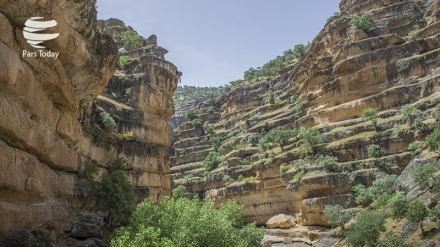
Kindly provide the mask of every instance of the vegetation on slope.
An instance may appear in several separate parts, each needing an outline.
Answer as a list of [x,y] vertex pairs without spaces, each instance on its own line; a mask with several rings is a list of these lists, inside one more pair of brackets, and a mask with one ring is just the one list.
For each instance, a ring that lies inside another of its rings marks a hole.
[[176,89],[173,99],[175,105],[179,104],[185,101],[191,100],[199,98],[211,98],[215,97],[221,93],[223,92],[224,88],[223,86],[217,87],[205,87],[189,86],[186,85],[182,86],[178,86]]

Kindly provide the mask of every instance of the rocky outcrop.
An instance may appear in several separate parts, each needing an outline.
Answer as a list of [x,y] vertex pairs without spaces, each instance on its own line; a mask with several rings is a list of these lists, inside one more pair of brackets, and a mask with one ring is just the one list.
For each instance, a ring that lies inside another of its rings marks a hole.
[[[330,18],[312,43],[308,52],[294,64],[287,67],[273,78],[262,77],[256,82],[245,82],[241,85],[228,87],[223,94],[211,101],[210,107],[221,116],[217,121],[206,120],[215,127],[214,133],[207,133],[207,127],[195,128],[189,123],[181,124],[174,145],[174,157],[170,158],[171,173],[176,186],[184,185],[189,193],[203,195],[218,206],[233,198],[245,206],[244,213],[246,221],[264,225],[273,216],[281,213],[295,215],[298,224],[328,226],[322,211],[325,204],[338,204],[348,207],[354,205],[351,188],[358,183],[368,185],[376,178],[392,173],[400,174],[412,159],[407,144],[424,138],[426,131],[414,128],[404,121],[400,111],[402,105],[411,104],[423,111],[413,116],[421,119],[429,130],[435,122],[431,114],[440,102],[439,37],[439,1],[369,1],[343,0],[340,5],[341,14]],[[289,129],[315,127],[323,137],[323,144],[316,147],[315,153],[304,159],[300,147],[303,141],[295,136],[282,149],[274,144],[265,152],[258,150],[257,143],[266,133],[279,126]],[[221,139],[224,154],[215,169],[207,171],[202,161],[214,150],[208,139],[215,135]],[[375,28],[367,32],[355,29],[351,23],[351,18],[369,10],[373,15]],[[377,128],[370,122],[362,120],[361,112],[368,107],[377,109],[379,118]],[[336,157],[336,165],[322,165],[315,161],[319,154]],[[367,149],[370,144],[379,144],[381,156],[374,158],[369,157]],[[199,118],[204,114],[202,107],[208,104],[200,104],[198,108]],[[393,131],[394,124],[404,131]]]
[[[105,27],[111,35],[126,30],[125,24],[118,20],[97,23],[95,1],[84,2],[58,0],[34,2],[32,8],[24,7],[30,4],[26,1],[17,1],[13,4],[0,0],[0,106],[0,166],[0,211],[2,222],[0,229],[0,239],[24,227],[36,236],[42,231],[54,241],[66,233],[69,238],[61,246],[100,246],[100,241],[93,238],[89,240],[85,238],[102,236],[99,230],[101,222],[78,221],[83,210],[89,209],[90,203],[86,200],[87,182],[80,175],[87,163],[97,164],[102,175],[113,163],[123,161],[126,165],[126,176],[135,186],[140,200],[148,196],[157,201],[161,196],[170,194],[171,180],[165,175],[169,170],[165,154],[170,142],[168,125],[166,119],[173,114],[172,96],[180,75],[175,66],[164,59],[166,50],[157,46],[155,35],[143,41],[141,48],[129,51],[130,70],[113,74],[117,68],[119,38],[114,40],[103,29],[99,32],[98,27]],[[37,49],[30,46],[23,36],[24,23],[32,16],[42,16],[46,20],[55,20],[58,25],[46,31],[60,34],[57,38],[44,43],[45,49]],[[107,111],[117,126],[111,131],[105,129],[100,121],[99,113]],[[39,50],[59,53],[57,58],[40,56]],[[35,52],[38,56],[25,55]]]

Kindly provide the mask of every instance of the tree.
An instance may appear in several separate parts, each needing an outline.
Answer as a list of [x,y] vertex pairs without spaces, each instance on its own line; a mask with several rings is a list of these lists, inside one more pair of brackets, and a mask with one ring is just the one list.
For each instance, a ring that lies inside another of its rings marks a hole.
[[427,136],[425,140],[426,145],[428,146],[429,150],[437,153],[440,154],[440,123],[437,123],[432,133]]
[[350,211],[346,209],[339,205],[325,205],[323,212],[328,222],[329,223],[334,226],[340,226],[343,231],[345,229],[344,225],[353,217]]
[[362,118],[364,121],[367,120],[371,121],[374,126],[375,130],[377,130],[378,118],[378,114],[376,109],[371,108],[367,108],[363,110],[362,114]]
[[360,30],[362,30],[366,32],[370,31],[375,28],[374,22],[373,20],[373,16],[371,12],[365,12],[361,15],[355,16],[353,16],[352,21],[353,26],[357,29]]
[[119,58],[119,64],[121,69],[124,69],[129,63],[129,56],[125,55],[121,56]]
[[302,141],[300,148],[306,153],[314,153],[316,148],[318,145],[323,143],[323,139],[322,136],[319,131],[315,128],[301,128],[298,134],[298,136]]
[[284,150],[283,146],[284,146],[288,143],[289,139],[295,136],[296,132],[297,131],[291,130],[286,130],[282,127],[280,126],[278,127],[273,129],[267,134],[266,135],[268,139],[274,143],[278,144],[281,148],[283,152]]
[[107,212],[107,223],[110,227],[114,227],[118,224],[126,224],[132,213],[135,207],[136,197],[133,187],[130,182],[126,178],[124,172],[124,167],[122,163],[119,163],[109,170],[107,174],[103,175],[100,181],[92,182],[91,197],[96,200],[95,206],[98,211]]
[[374,246],[378,240],[380,235],[380,232],[385,230],[384,224],[386,218],[382,213],[375,211],[365,211],[358,216],[355,223],[349,227],[346,240],[350,246],[358,247],[362,247],[365,245]]
[[215,152],[210,152],[206,158],[202,162],[206,170],[210,171],[211,170],[215,169],[221,163],[222,159],[222,155],[217,152],[213,151]]
[[221,146],[222,142],[221,138],[218,136],[214,136],[210,138],[209,141],[209,142],[214,149],[216,152],[220,146]]
[[273,91],[273,90],[270,89],[268,92],[268,101],[270,104],[274,104],[275,98]]
[[233,246],[243,247],[260,246],[263,236],[263,230],[258,228],[253,224],[243,224],[243,206],[239,205],[234,201],[230,200],[218,209],[215,208],[212,202],[204,200],[181,198],[177,199],[173,198],[165,198],[160,203],[155,203],[150,200],[146,200],[139,204],[131,218],[129,226],[120,230],[117,234],[116,238],[112,240],[112,247],[133,246],[171,246],[175,247],[198,246],[216,246],[220,247]]
[[192,122],[192,124],[194,128],[198,128],[202,126],[202,123],[200,119],[193,119]]
[[370,158],[376,158],[380,157],[381,153],[380,148],[380,146],[376,144],[372,144],[370,145],[369,145],[367,149],[369,159]]
[[183,197],[183,195],[184,195],[186,191],[186,187],[182,185],[177,186],[175,189],[172,190],[172,197],[177,198]]
[[423,221],[428,215],[429,217],[429,211],[427,207],[418,199],[414,199],[411,203],[410,202],[409,209],[406,216],[408,220],[414,223],[419,223],[422,231],[422,234],[424,234]]
[[136,31],[132,29],[128,29],[124,34],[124,38],[122,40],[123,45],[127,50],[131,50],[136,49],[142,46],[143,42],[143,38],[141,36],[140,37]]
[[309,48],[310,46],[310,44],[306,45],[302,44],[298,44],[294,46],[293,52],[293,56],[297,59],[298,59],[304,56],[304,55]]
[[265,136],[259,140],[258,145],[260,152],[264,152],[265,156],[267,156],[267,150],[270,148],[269,139],[267,136]]
[[211,135],[213,135],[215,132],[215,127],[212,125],[207,125],[206,130],[207,133]]
[[414,199],[410,197],[406,197],[402,192],[398,192],[393,196],[389,199],[388,204],[392,217],[396,219],[405,217],[409,209],[409,204]]
[[404,123],[409,122],[411,125],[413,121],[413,115],[414,115],[420,112],[420,110],[412,105],[411,104],[407,104],[403,106],[400,111],[403,116]]
[[104,111],[99,114],[99,121],[105,129],[112,132],[116,130],[116,123],[109,113],[108,113]]
[[422,166],[415,169],[410,173],[412,177],[422,190],[428,188],[430,182],[438,170],[432,163],[427,163]]
[[190,109],[186,111],[184,116],[186,120],[192,121],[193,120],[197,118],[197,112],[195,110],[191,109]]

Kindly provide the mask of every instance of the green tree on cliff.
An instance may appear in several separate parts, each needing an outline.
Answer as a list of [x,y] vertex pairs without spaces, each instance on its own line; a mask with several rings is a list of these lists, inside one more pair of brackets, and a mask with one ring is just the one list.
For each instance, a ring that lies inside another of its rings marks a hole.
[[362,115],[361,115],[363,120],[369,120],[374,125],[374,129],[377,130],[378,118],[378,114],[376,109],[372,108],[368,107],[370,108],[367,108],[362,111]]
[[122,40],[123,45],[127,50],[131,50],[136,49],[142,46],[143,42],[143,38],[140,36],[138,34],[135,30],[131,29],[128,29],[124,34],[124,36]]

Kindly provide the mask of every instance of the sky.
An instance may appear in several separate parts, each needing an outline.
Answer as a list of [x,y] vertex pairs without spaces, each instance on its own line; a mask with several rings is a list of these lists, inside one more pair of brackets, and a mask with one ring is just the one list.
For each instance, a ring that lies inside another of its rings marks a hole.
[[153,34],[157,35],[158,45],[168,50],[166,59],[174,64],[183,73],[181,85],[204,86],[220,86],[243,77],[243,72],[252,67],[256,68],[260,66],[298,44],[304,44],[313,40],[325,24],[327,19],[339,10],[339,0],[198,0],[98,0],[98,19],[116,18],[124,21],[126,25],[132,26],[138,33],[146,38]]

